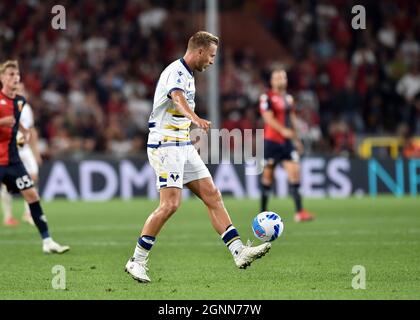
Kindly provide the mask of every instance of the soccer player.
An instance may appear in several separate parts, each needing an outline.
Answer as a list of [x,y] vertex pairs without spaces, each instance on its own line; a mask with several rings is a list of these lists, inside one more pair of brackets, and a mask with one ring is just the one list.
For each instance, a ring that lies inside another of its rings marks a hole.
[[267,205],[274,178],[274,170],[276,165],[280,163],[288,175],[289,190],[294,200],[296,211],[294,218],[296,222],[309,221],[315,217],[307,211],[303,209],[301,195],[299,190],[300,184],[300,174],[299,153],[303,153],[303,145],[298,138],[295,124],[296,118],[293,99],[291,95],[287,94],[287,75],[284,69],[276,69],[271,74],[271,89],[260,96],[260,110],[265,124],[264,129],[264,167],[261,182],[261,211],[267,211]]
[[[29,143],[24,143],[23,135],[17,139],[19,156],[25,168],[36,185],[38,179],[39,165],[42,161],[38,146],[38,135],[34,125],[34,119],[32,109],[30,105],[27,102],[22,110],[20,118],[20,124],[28,130],[30,131]],[[9,226],[15,226],[19,224],[19,221],[12,216],[12,195],[7,191],[7,187],[3,184],[1,187],[1,197],[4,216],[4,225]],[[30,213],[30,209],[28,204],[25,200],[24,205],[24,212],[22,218],[23,221],[33,225],[34,223]],[[24,85],[21,81],[18,85],[17,95],[18,94],[27,98],[27,94],[24,87]]]
[[20,79],[19,66],[17,61],[13,60],[9,60],[0,65],[0,81],[1,85],[0,98],[0,183],[4,183],[10,192],[20,192],[25,200],[29,205],[32,218],[42,238],[42,249],[44,253],[63,253],[69,250],[69,246],[62,246],[55,242],[50,236],[45,216],[41,207],[38,193],[34,187],[34,183],[28,174],[19,157],[17,146],[16,137],[18,129],[23,133],[25,141],[29,140],[29,132],[24,126],[20,125],[20,118],[22,110],[25,107],[26,101],[24,97],[17,94]]
[[220,193],[214,184],[211,175],[190,140],[189,135],[189,127],[192,122],[198,127],[207,131],[212,124],[208,121],[198,117],[194,111],[195,105],[194,99],[195,95],[194,72],[202,72],[214,62],[219,42],[217,37],[205,31],[199,31],[188,40],[188,47],[184,57],[173,62],[163,71],[158,81],[155,93],[152,112],[149,119],[148,156],[150,164],[154,168],[157,178],[157,185],[160,195],[160,203],[157,209],[149,216],[144,225],[139,238],[132,258],[127,262],[125,270],[136,280],[140,282],[151,282],[147,272],[147,259],[159,232],[165,223],[176,211],[180,205],[183,185],[187,187],[202,200],[206,206],[211,223],[230,251],[237,267],[244,269],[256,259],[264,255],[269,251],[271,244],[267,243],[254,247],[244,245],[226,210]]

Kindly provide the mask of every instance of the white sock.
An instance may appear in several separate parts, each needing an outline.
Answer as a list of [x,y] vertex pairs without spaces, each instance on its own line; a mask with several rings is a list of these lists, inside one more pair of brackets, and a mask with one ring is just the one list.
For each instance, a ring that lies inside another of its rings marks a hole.
[[51,237],[46,237],[48,238],[43,239],[43,244],[48,244],[54,241],[53,240]]
[[236,239],[238,240],[234,240],[228,247],[233,257],[235,257],[243,250],[241,250],[244,245],[240,239]]
[[236,257],[241,251],[242,246],[243,248],[243,244],[236,229],[233,225],[230,225],[226,230],[221,236],[222,240],[224,241],[231,253],[233,257]]
[[7,188],[3,185],[1,187],[1,193],[2,207],[4,216],[4,220],[10,219],[12,216],[12,198],[11,194],[7,192]]
[[133,256],[136,260],[140,260],[142,261],[146,260],[149,254],[149,251],[143,248],[139,245],[137,244],[135,249],[134,252]]

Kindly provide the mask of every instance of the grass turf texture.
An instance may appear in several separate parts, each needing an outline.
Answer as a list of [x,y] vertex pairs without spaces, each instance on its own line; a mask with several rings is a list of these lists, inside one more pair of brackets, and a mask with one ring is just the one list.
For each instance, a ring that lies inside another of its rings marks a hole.
[[[0,299],[236,299],[420,299],[420,217],[419,198],[404,198],[380,197],[375,199],[368,198],[305,200],[306,207],[316,213],[317,219],[310,223],[296,224],[293,220],[293,208],[291,199],[273,199],[270,203],[271,210],[278,212],[285,222],[285,230],[267,255],[245,270],[237,270],[228,251],[209,223],[204,206],[196,199],[185,201],[161,232],[150,256],[149,273],[153,283],[140,285],[124,272],[125,263],[132,253],[142,224],[158,202],[142,199],[126,202],[117,200],[101,203],[55,201],[44,204],[53,236],[58,242],[71,245],[71,251],[63,255],[44,255],[41,251],[41,243],[34,228],[28,225],[12,228],[0,227]],[[225,203],[243,240],[254,239],[251,228],[252,219],[258,212],[258,201],[226,198]],[[359,264],[366,268],[366,290],[352,288],[352,267]],[[66,290],[53,290],[52,285],[54,265],[63,265],[66,271]],[[22,204],[14,206],[19,213]]]

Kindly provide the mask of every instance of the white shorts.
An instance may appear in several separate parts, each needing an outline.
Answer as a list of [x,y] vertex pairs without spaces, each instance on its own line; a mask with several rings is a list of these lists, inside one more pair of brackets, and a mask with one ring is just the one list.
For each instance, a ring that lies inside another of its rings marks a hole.
[[172,187],[183,188],[183,185],[192,181],[212,176],[193,145],[177,146],[164,146],[164,145],[157,148],[148,148],[148,155],[149,161],[155,172],[157,177],[157,189],[159,190],[166,187]]
[[39,171],[38,163],[37,162],[35,158],[35,157],[30,149],[21,149],[23,150],[19,150],[19,156],[26,170],[29,174],[30,175],[38,175]]

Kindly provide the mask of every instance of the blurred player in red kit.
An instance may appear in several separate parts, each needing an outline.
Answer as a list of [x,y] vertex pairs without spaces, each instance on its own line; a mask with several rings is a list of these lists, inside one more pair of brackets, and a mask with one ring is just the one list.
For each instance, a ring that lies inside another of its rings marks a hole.
[[274,169],[279,162],[287,173],[289,185],[289,191],[294,200],[296,209],[295,222],[310,221],[315,217],[302,207],[302,200],[300,192],[300,166],[299,162],[300,158],[299,154],[303,153],[303,144],[298,138],[295,125],[296,121],[296,117],[294,103],[292,96],[287,93],[287,75],[284,69],[276,69],[271,74],[271,89],[260,96],[260,109],[264,122],[264,167],[261,182],[261,211],[267,211],[267,205],[274,178]]
[[9,60],[0,65],[0,80],[1,84],[0,99],[0,182],[6,185],[9,192],[20,192],[25,200],[29,205],[31,216],[42,238],[42,249],[44,253],[63,253],[69,250],[69,247],[60,245],[52,239],[49,232],[46,218],[41,207],[38,193],[34,187],[34,183],[30,176],[27,172],[19,156],[16,138],[18,130],[22,132],[25,141],[29,141],[29,130],[19,123],[22,110],[25,107],[26,101],[24,97],[17,94],[20,81],[20,74],[18,62],[14,60]]

